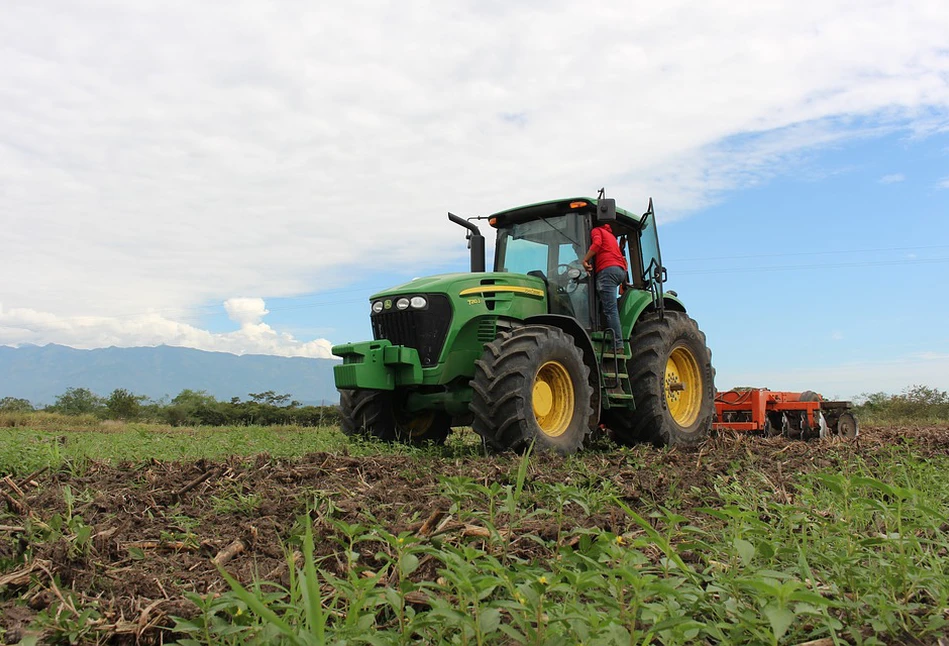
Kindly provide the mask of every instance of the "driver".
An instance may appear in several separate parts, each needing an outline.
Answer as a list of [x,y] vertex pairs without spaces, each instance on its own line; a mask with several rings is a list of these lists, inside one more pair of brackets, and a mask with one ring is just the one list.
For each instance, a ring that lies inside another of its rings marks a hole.
[[[602,306],[607,326],[613,330],[614,354],[624,354],[623,336],[619,319],[617,303],[617,289],[627,279],[627,263],[620,250],[617,239],[607,222],[591,230],[591,245],[583,259],[583,267],[590,273],[595,272],[596,291]],[[595,258],[595,267],[590,261]]]

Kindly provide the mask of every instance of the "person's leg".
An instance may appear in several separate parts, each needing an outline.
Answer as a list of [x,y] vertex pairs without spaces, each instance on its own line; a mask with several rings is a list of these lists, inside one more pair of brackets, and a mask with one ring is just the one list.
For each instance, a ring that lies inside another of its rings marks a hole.
[[625,278],[625,272],[619,267],[608,267],[596,275],[596,284],[598,296],[604,313],[606,325],[613,330],[615,348],[619,349],[623,348],[623,338],[619,319],[617,303],[617,288]]

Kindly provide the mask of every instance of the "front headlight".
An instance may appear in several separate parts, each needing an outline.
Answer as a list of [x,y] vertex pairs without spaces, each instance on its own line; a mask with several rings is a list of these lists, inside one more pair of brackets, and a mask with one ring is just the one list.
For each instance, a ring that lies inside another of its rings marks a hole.
[[372,304],[371,308],[372,312],[377,314],[381,312],[383,309],[383,302],[381,301],[376,301]]
[[408,309],[410,302],[408,298],[403,298],[396,300],[396,308],[400,310],[404,310]]
[[412,308],[417,309],[422,309],[426,307],[428,303],[426,299],[422,296],[413,296],[410,300],[410,304]]

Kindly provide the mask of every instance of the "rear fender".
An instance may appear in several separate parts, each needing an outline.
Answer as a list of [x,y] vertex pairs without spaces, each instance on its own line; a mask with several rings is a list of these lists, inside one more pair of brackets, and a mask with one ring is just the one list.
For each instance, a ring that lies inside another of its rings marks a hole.
[[[631,290],[625,293],[619,302],[619,312],[622,330],[625,338],[629,339],[636,324],[643,313],[647,311],[656,311],[651,294],[647,291]],[[680,299],[667,293],[663,297],[663,305],[665,310],[683,312],[687,312]]]

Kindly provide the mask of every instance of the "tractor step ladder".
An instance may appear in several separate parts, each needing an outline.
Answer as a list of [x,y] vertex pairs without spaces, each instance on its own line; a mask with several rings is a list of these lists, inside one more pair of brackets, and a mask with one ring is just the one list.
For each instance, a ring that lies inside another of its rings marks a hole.
[[591,335],[600,367],[601,386],[604,393],[603,404],[605,408],[617,407],[626,407],[633,398],[626,362],[631,356],[628,347],[628,343],[624,343],[624,348],[622,354],[613,353],[613,338],[612,329],[605,332],[595,332]]

